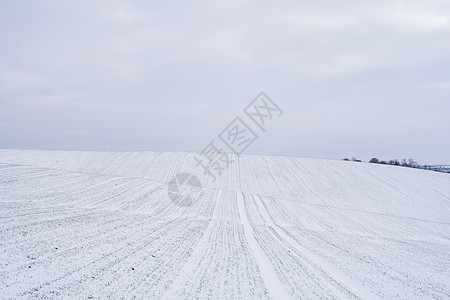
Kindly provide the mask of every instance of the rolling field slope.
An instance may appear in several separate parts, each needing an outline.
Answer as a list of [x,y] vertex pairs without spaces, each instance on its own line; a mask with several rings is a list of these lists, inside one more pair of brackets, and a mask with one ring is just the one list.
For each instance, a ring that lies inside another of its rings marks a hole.
[[[450,299],[450,174],[384,165],[291,157],[252,155],[233,156],[230,168],[215,181],[204,175],[194,160],[195,153],[167,152],[107,152],[51,151],[0,149],[0,298],[58,299],[63,298],[189,299],[202,298],[312,299],[325,298],[354,299]],[[203,186],[203,196],[191,207],[176,206],[167,196],[167,185],[174,175],[184,172],[191,173],[199,178]]]

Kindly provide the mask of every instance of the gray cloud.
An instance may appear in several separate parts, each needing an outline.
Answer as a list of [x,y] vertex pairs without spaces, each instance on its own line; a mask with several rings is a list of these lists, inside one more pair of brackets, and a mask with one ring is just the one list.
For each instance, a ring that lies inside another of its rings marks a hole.
[[450,163],[449,121],[450,71],[450,6],[447,1],[427,1],[319,1],[311,2],[288,1],[276,3],[256,1],[229,1],[218,3],[197,1],[189,3],[132,1],[126,4],[118,1],[80,2],[65,3],[53,1],[1,2],[0,11],[0,147],[129,150],[133,149],[199,151],[211,140],[263,89],[282,107],[286,113],[250,148],[249,152],[332,158],[348,156],[392,158],[413,157],[424,163]]

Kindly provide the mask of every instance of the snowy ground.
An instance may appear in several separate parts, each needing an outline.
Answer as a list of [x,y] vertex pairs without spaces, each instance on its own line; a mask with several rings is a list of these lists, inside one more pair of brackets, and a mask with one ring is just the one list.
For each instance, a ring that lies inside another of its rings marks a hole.
[[[192,153],[146,152],[100,152],[0,150],[0,298],[94,298],[181,298],[188,299],[201,298],[314,299],[321,298],[450,299],[450,174],[384,165],[276,156],[243,155],[235,158],[230,170],[215,182],[202,175],[200,169],[196,168]],[[167,196],[167,183],[177,172],[190,172],[199,177],[204,187],[204,196],[195,205],[185,208],[174,205]]]

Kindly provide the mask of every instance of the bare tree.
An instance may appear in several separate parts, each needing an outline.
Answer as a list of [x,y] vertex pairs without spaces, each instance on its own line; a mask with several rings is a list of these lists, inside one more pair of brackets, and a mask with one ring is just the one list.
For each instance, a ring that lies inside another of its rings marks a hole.
[[379,163],[379,159],[374,157],[375,158],[371,158],[369,162],[372,163]]
[[409,157],[408,162],[409,167],[417,168],[418,164],[414,159],[410,158]]

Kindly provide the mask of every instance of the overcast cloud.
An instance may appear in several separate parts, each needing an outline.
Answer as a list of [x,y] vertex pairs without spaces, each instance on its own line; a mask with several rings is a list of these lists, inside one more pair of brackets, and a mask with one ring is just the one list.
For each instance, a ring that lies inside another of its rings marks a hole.
[[384,159],[412,157],[422,163],[437,164],[450,163],[450,1],[224,1],[220,4],[210,1],[128,1],[0,1],[0,148],[28,148],[98,150],[154,150],[201,151],[261,91],[265,91],[284,111],[284,115],[273,123],[246,152],[340,159],[353,156],[367,160],[374,156]]

